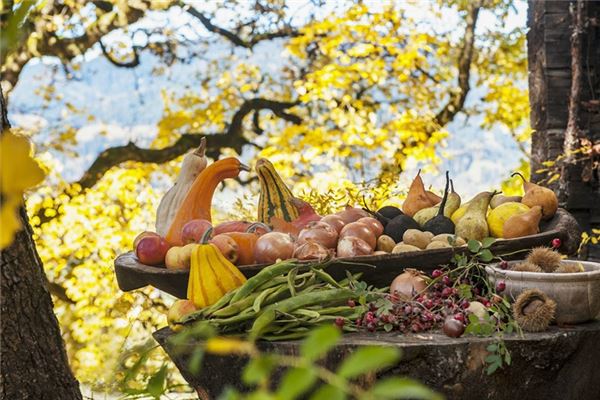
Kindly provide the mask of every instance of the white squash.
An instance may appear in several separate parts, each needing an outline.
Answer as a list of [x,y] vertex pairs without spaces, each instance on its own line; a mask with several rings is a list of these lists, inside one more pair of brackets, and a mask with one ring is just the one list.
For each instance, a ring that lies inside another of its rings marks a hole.
[[165,237],[173,220],[195,179],[207,166],[207,159],[205,155],[206,145],[206,139],[203,137],[199,146],[196,150],[185,155],[183,159],[180,172],[173,186],[167,192],[162,199],[157,209],[156,220],[156,231],[161,237]]

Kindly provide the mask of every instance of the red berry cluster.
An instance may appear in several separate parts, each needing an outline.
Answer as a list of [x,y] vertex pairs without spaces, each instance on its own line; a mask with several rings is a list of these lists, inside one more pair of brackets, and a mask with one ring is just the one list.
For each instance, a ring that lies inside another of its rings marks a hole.
[[[373,332],[382,328],[389,330],[395,330],[404,333],[411,332],[415,333],[437,328],[441,328],[445,320],[449,317],[465,324],[466,320],[466,310],[469,306],[469,301],[460,298],[458,291],[454,286],[454,282],[451,277],[439,270],[434,270],[431,276],[439,281],[432,285],[426,293],[422,293],[413,300],[405,301],[390,298],[391,307],[378,307],[375,302],[369,303],[369,310],[360,318],[355,321],[356,326]],[[485,302],[490,302],[482,298]]]

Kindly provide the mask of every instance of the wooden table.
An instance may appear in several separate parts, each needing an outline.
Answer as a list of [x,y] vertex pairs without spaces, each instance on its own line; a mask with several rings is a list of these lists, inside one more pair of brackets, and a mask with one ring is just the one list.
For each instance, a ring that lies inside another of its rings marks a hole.
[[[486,375],[484,361],[487,347],[494,339],[469,336],[454,339],[437,332],[403,335],[392,333],[367,333],[345,334],[339,345],[322,361],[326,367],[335,368],[343,357],[358,347],[366,345],[385,345],[400,348],[404,356],[396,366],[370,379],[393,375],[413,377],[442,393],[449,399],[566,400],[570,399],[585,400],[600,399],[600,320],[587,323],[569,327],[552,327],[549,331],[535,334],[526,332],[522,337],[515,334],[506,337],[505,342],[512,356],[512,365],[497,371],[490,376]],[[169,354],[187,381],[201,393],[201,399],[215,399],[227,385],[241,389],[241,372],[247,361],[244,357],[205,355],[201,372],[195,375],[188,370],[189,356],[197,342],[191,342],[185,345],[189,349],[176,354],[166,340],[174,333],[169,329],[164,328],[154,333],[154,337]],[[298,354],[299,341],[283,341],[279,342],[259,342],[258,346],[262,351]]]

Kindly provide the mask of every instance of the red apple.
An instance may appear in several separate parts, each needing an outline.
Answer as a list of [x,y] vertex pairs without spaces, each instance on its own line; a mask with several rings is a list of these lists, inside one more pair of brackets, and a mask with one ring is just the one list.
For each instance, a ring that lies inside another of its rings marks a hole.
[[148,235],[139,240],[136,247],[136,255],[141,263],[148,265],[158,265],[164,263],[166,254],[170,247],[167,241],[163,238],[157,235]]
[[208,221],[203,219],[193,219],[188,222],[183,226],[182,231],[182,241],[187,244],[188,243],[198,243],[206,231],[210,228],[212,228],[212,224]]
[[151,236],[155,236],[159,237],[159,234],[149,231],[145,231],[136,236],[133,243],[133,247],[134,251],[136,249],[139,242],[139,241],[145,237]]
[[210,243],[215,245],[220,251],[224,257],[234,264],[238,261],[239,255],[239,247],[233,238],[232,238],[226,234],[220,234],[211,239]]

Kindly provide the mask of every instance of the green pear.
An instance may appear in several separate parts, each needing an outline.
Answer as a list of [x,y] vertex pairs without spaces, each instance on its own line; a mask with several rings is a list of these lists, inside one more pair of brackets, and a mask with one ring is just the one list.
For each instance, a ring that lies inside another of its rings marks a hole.
[[484,238],[489,236],[489,230],[486,218],[488,207],[494,193],[488,192],[481,192],[470,201],[465,213],[458,221],[455,227],[455,234],[467,240],[473,239],[481,241]]
[[[452,180],[450,180],[452,190],[449,194],[444,209],[444,216],[450,218],[456,210],[460,207],[461,203],[461,199],[459,195],[454,191]],[[440,205],[438,205],[420,210],[413,216],[413,219],[422,226],[437,215]]]

